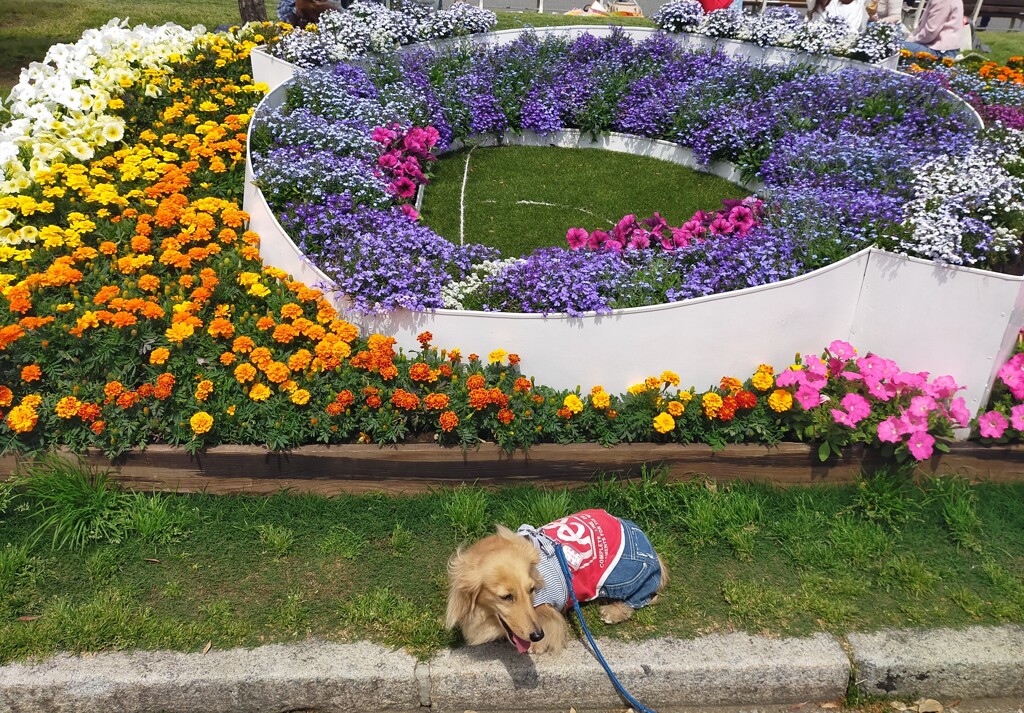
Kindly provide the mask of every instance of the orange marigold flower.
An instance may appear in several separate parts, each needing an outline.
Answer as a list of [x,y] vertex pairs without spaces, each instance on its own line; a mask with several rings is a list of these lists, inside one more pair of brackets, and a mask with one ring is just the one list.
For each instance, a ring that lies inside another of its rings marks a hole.
[[219,317],[213,319],[209,324],[208,333],[215,338],[222,337],[226,339],[231,339],[235,333],[235,328],[229,319]]
[[237,366],[234,371],[234,375],[237,381],[242,384],[246,383],[255,379],[257,372],[256,368],[252,364],[244,363]]
[[267,331],[275,326],[275,321],[272,317],[268,316],[264,316],[259,319],[256,324],[257,328],[262,331]]
[[740,390],[735,396],[738,407],[746,409],[753,408],[757,403],[757,397],[751,392],[744,390]]
[[209,432],[213,426],[214,420],[212,416],[207,412],[201,411],[194,414],[190,419],[190,424],[191,428],[195,434],[203,434]]
[[515,353],[510,353],[507,357],[509,364],[513,366],[520,364],[521,359],[519,355]]
[[280,324],[275,328],[272,336],[274,340],[280,343],[289,343],[295,339],[299,334],[299,332],[293,325],[285,323],[286,324]]
[[120,394],[124,392],[124,386],[118,381],[111,382],[108,382],[104,388],[104,392],[106,397],[107,404],[117,398]]
[[149,363],[153,365],[162,365],[167,361],[170,355],[170,351],[166,348],[160,347],[153,350],[150,354]]
[[391,399],[391,403],[397,407],[406,410],[412,410],[418,408],[420,400],[417,395],[400,388],[396,389]]
[[236,359],[235,353],[231,352],[224,352],[220,355],[219,360],[223,365],[228,366],[234,363]]
[[485,378],[480,374],[474,374],[467,378],[466,385],[469,390],[480,389],[485,386]]
[[438,374],[430,368],[429,364],[422,362],[416,362],[409,368],[409,377],[414,381],[423,381],[432,382],[437,380]]
[[341,414],[345,410],[342,406],[336,402],[330,402],[325,408],[325,412],[332,416],[336,416]]
[[194,394],[196,399],[200,401],[205,401],[214,390],[214,385],[212,381],[205,378],[198,383]]
[[718,417],[723,421],[731,421],[735,416],[738,404],[736,398],[730,395],[725,397],[723,400],[723,404],[719,412]]
[[469,395],[469,405],[476,410],[481,410],[487,407],[490,403],[490,395],[487,390],[480,388],[470,390]]
[[445,411],[440,414],[439,419],[439,424],[444,432],[450,432],[459,425],[459,419],[457,415],[454,411]]
[[311,362],[313,357],[312,353],[305,349],[301,349],[289,357],[288,366],[293,372],[298,372],[308,367]]
[[81,404],[80,400],[72,396],[66,396],[59,400],[55,407],[55,413],[61,418],[66,419],[70,419],[78,415]]
[[424,404],[428,409],[439,410],[449,407],[450,399],[446,394],[440,393],[429,393],[424,398]]
[[572,412],[567,408],[563,406],[557,410],[556,415],[559,417],[567,420],[571,418]]
[[416,337],[422,348],[424,349],[428,348],[433,338],[432,333],[428,331],[424,331]]
[[724,391],[734,394],[742,388],[742,382],[733,377],[723,377],[720,382],[720,388]]
[[98,404],[89,402],[82,402],[78,410],[78,416],[85,422],[91,422],[98,418],[102,412],[101,408]]
[[372,395],[367,397],[366,401],[367,405],[373,408],[378,408],[382,405],[382,401],[380,397],[376,395]]
[[148,253],[152,246],[151,240],[145,236],[139,235],[134,235],[131,240],[130,243],[132,250],[138,253]]
[[448,364],[441,364],[437,371],[440,375],[446,378],[451,377],[453,372],[451,366]]
[[673,400],[668,402],[666,406],[666,410],[669,415],[675,418],[681,417],[685,410],[685,405],[678,401]]
[[153,395],[155,390],[152,384],[145,383],[140,386],[137,390],[139,397],[143,398],[147,398]]
[[378,371],[379,375],[385,380],[391,380],[398,376],[399,372],[397,367],[393,364],[388,363],[380,367]]
[[335,398],[335,402],[343,409],[349,407],[355,400],[352,392],[346,389],[339,392]]
[[99,246],[99,251],[105,255],[109,255],[108,256],[116,254],[118,249],[116,243],[109,241],[103,241]]
[[90,425],[90,429],[97,435],[101,435],[105,428],[105,421],[97,420]]
[[138,392],[127,391],[122,393],[117,397],[116,402],[118,406],[125,410],[129,409],[137,403],[139,396]]
[[269,381],[273,383],[281,384],[290,378],[290,370],[285,363],[277,361],[271,361],[261,366]]
[[281,307],[280,313],[283,318],[291,319],[295,319],[303,315],[303,309],[299,304],[293,303],[288,303]]
[[233,342],[232,350],[237,353],[246,353],[252,350],[255,345],[254,341],[248,336],[242,336],[236,338]]
[[158,376],[155,388],[153,393],[154,397],[160,400],[164,400],[170,397],[176,380],[175,376],[170,373],[164,373]]
[[0,385],[0,406],[5,407],[9,406],[13,401],[13,393],[10,388],[4,385]]
[[513,384],[513,390],[516,392],[524,392],[528,391],[532,388],[532,384],[529,379],[527,379],[524,377],[518,377]]
[[101,288],[93,298],[93,303],[100,305],[105,304],[120,293],[120,287],[109,285]]
[[25,382],[31,382],[40,380],[42,376],[41,368],[36,364],[31,364],[22,368],[20,375],[21,375],[21,380]]
[[515,417],[515,415],[513,411],[507,408],[503,408],[498,411],[497,417],[500,422],[507,425],[513,421]]
[[267,364],[272,361],[272,354],[268,347],[261,347],[254,348],[250,355],[250,359],[253,363],[262,368]]

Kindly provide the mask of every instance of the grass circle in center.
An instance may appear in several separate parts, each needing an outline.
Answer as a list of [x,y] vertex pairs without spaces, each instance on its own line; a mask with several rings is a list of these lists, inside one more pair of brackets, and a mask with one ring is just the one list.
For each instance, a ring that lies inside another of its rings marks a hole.
[[672,226],[680,226],[699,210],[712,211],[721,208],[721,200],[748,196],[750,192],[721,178],[658,159],[599,150],[519,146],[465,149],[444,155],[434,166],[434,174],[425,190],[421,214],[426,225],[452,242],[477,243],[498,248],[504,257],[524,256],[539,247],[566,246],[566,231],[571,227],[608,230],[625,215],[634,214],[643,219],[658,211]]

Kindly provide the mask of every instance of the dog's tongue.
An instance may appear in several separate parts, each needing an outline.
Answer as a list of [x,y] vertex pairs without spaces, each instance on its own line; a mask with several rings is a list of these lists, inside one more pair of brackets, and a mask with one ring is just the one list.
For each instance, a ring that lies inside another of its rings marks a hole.
[[514,644],[519,652],[524,654],[527,653],[532,643],[528,640],[521,638],[514,634],[512,634],[512,639]]

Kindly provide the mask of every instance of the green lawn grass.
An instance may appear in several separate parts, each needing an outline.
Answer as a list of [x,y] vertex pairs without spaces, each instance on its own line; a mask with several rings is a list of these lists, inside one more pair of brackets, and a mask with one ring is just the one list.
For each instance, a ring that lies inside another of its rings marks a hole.
[[465,150],[442,157],[424,194],[423,219],[432,229],[456,243],[460,240],[460,199],[467,156],[470,165],[465,194],[464,241],[498,247],[505,257],[524,255],[541,246],[565,245],[566,231],[572,227],[609,230],[623,216],[632,213],[644,219],[657,211],[672,225],[681,225],[698,210],[717,210],[724,198],[742,198],[750,193],[722,179],[656,159],[596,150],[511,146]]
[[[412,497],[280,495],[269,497],[188,495],[151,497],[131,495],[104,501],[79,484],[61,488],[50,526],[41,527],[40,501],[23,494],[8,504],[0,490],[0,657],[1,662],[60,651],[81,652],[128,648],[201,649],[208,640],[219,648],[317,637],[342,641],[369,639],[407,648],[424,657],[460,641],[442,628],[445,603],[445,562],[460,542],[486,534],[496,522],[541,524],[577,509],[599,506],[639,522],[667,561],[674,576],[661,601],[622,626],[606,627],[588,607],[588,623],[598,635],[636,639],[657,636],[685,637],[727,631],[790,635],[910,626],[927,627],[1024,621],[1024,485],[975,485],[954,481],[915,486],[896,476],[881,473],[858,486],[780,489],[764,485],[660,482],[655,476],[630,485],[608,480],[573,492],[519,487],[492,492],[471,488]],[[74,522],[103,535],[79,549],[52,549],[53,535]],[[43,492],[58,492],[51,481]]]

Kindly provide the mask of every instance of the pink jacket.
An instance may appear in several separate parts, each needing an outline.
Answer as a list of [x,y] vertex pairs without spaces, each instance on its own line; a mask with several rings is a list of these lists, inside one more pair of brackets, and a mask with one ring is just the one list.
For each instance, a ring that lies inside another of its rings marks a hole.
[[958,50],[962,47],[964,26],[964,10],[962,0],[928,0],[917,27],[909,39],[938,51]]

